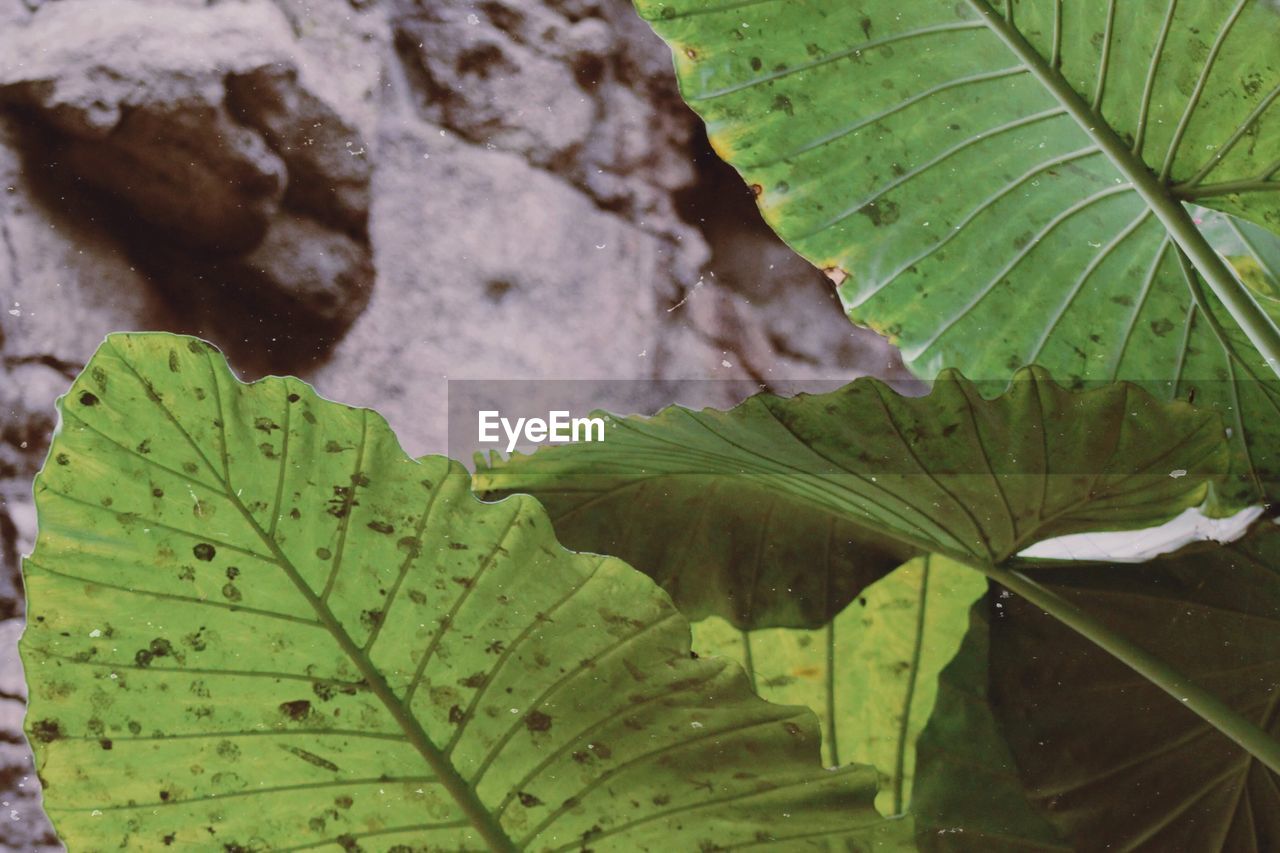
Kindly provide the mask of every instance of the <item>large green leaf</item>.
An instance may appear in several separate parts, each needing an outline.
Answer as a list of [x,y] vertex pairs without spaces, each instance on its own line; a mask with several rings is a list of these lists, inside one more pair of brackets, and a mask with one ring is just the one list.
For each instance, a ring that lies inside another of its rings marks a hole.
[[694,624],[694,648],[701,654],[721,654],[743,663],[759,695],[773,702],[807,705],[817,713],[823,729],[825,763],[832,767],[851,762],[876,766],[883,777],[877,805],[885,815],[903,814],[910,803],[917,739],[934,709],[938,674],[956,652],[967,630],[970,603],[986,592],[987,582],[980,573],[935,554],[907,563],[875,583],[822,630],[768,629],[744,632],[715,616]]
[[863,588],[912,555],[934,552],[977,564],[998,563],[1038,540],[1074,532],[1138,528],[1160,523],[1205,498],[1205,480],[1225,470],[1227,451],[1218,419],[1184,404],[1162,404],[1132,385],[1117,384],[1086,391],[1067,391],[1038,369],[1020,371],[1006,392],[989,400],[958,374],[940,377],[927,397],[900,397],[879,381],[862,378],[835,392],[784,399],[761,394],[726,412],[669,407],[653,417],[613,419],[603,442],[551,447],[479,468],[476,487],[496,493],[532,492],[547,506],[558,534],[569,547],[617,555],[654,577],[692,618],[719,614],[740,628],[822,626]]
[[976,378],[997,378],[1026,363],[1041,363],[1064,381],[1126,379],[1142,382],[1164,398],[1189,398],[1222,412],[1234,432],[1236,481],[1222,508],[1280,493],[1280,384],[1235,318],[1245,318],[1255,339],[1280,336],[1200,236],[1182,203],[1193,200],[1280,231],[1280,13],[1273,0],[1117,2],[1113,0],[963,0],[959,2],[810,0],[636,0],[639,10],[673,46],[683,96],[706,120],[712,143],[751,183],[765,218],[786,241],[835,280],[852,320],[881,331],[901,346],[910,367],[926,377],[953,366]]
[[[1011,596],[991,628],[991,699],[1033,800],[1071,838],[1077,849],[1263,851],[1280,849],[1280,777],[1158,687],[1017,596]],[[1226,547],[1204,543],[1142,565],[1068,565],[1031,569],[1025,573],[1084,610],[1093,619],[1163,659],[1280,741],[1280,529],[1265,521],[1259,531]]]
[[691,658],[689,626],[652,582],[615,559],[573,554],[558,546],[542,509],[528,497],[487,505],[473,499],[465,470],[443,458],[411,461],[377,414],[330,403],[293,378],[239,384],[211,346],[166,334],[110,337],[61,403],[62,424],[36,486],[40,528],[36,551],[25,565],[30,624],[21,644],[32,695],[27,724],[54,824],[71,848],[292,849],[329,844],[349,849],[512,850],[790,849],[817,843],[894,850],[910,822],[884,820],[874,811],[875,771],[861,766],[829,773],[819,765],[819,730],[812,712],[763,703],[735,664]]
[[935,853],[1023,853],[1069,850],[1053,827],[1034,810],[1023,793],[1015,762],[994,715],[988,689],[989,667],[988,610],[1002,613],[1005,604],[984,597],[971,607],[970,628],[958,653],[939,675],[935,711],[918,739],[915,792],[912,804],[918,834],[917,843],[920,850]]

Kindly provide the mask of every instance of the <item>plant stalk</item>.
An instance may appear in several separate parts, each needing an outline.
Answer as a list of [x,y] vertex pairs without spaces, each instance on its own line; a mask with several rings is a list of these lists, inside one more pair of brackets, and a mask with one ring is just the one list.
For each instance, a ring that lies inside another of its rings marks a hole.
[[993,9],[987,0],[968,0],[969,5],[982,17],[989,28],[1022,62],[1071,115],[1090,138],[1134,187],[1189,258],[1217,297],[1275,373],[1280,376],[1280,330],[1204,237],[1172,189],[1161,181],[1140,157],[1132,153],[1111,127],[1093,111],[1059,73],[1026,40],[1018,30]]
[[1255,724],[1163,661],[1133,643],[1128,639],[1093,620],[1079,607],[1020,572],[1000,567],[987,566],[981,569],[989,578],[1024,598],[1108,652],[1172,696],[1273,771],[1280,774],[1280,743]]

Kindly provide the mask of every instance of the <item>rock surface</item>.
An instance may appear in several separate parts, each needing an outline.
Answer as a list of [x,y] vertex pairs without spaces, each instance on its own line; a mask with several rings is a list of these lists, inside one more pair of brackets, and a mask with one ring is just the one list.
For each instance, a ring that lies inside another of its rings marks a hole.
[[737,177],[710,154],[692,116],[678,101],[666,49],[622,0],[491,0],[451,3],[422,0],[0,0],[0,598],[0,847],[27,850],[57,843],[42,815],[20,720],[24,691],[15,650],[22,612],[17,563],[36,535],[30,485],[54,426],[53,402],[109,330],[162,329],[203,335],[223,348],[246,379],[268,372],[297,372],[330,397],[374,407],[386,415],[411,454],[446,451],[448,378],[666,380],[671,394],[641,402],[729,405],[764,384],[786,389],[902,370],[887,345],[846,323],[824,279],[770,236]]
[[[367,238],[371,153],[355,122],[327,101],[305,70],[287,18],[271,4],[227,3],[201,8],[127,0],[66,0],[41,6],[26,25],[7,28],[0,40],[0,102],[20,114],[27,134],[26,158],[57,173],[56,178],[90,188],[114,202],[110,225],[156,277],[175,289],[221,288],[276,315],[302,316],[334,334],[343,331],[363,309],[373,285],[373,266]],[[262,256],[284,252],[299,262],[294,266],[264,261]]]

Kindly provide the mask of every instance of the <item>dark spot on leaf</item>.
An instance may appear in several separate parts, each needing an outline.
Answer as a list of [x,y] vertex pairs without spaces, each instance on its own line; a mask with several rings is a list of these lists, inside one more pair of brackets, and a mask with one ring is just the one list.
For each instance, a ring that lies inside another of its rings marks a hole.
[[889,200],[881,200],[868,203],[859,209],[858,213],[867,216],[875,227],[892,224],[899,220],[900,210],[897,204]]
[[61,466],[65,466],[69,464],[69,456],[65,453],[58,453],[55,458],[56,463]]
[[549,715],[540,711],[531,711],[525,715],[525,727],[531,731],[549,731],[552,726],[552,720]]
[[870,18],[863,16],[860,21],[860,27],[865,37],[870,38],[873,26],[873,24]]
[[771,107],[776,110],[781,110],[789,116],[794,116],[794,106],[790,98],[784,95],[777,95],[773,101]]
[[104,738],[99,740],[100,747],[105,751],[109,751],[113,749],[113,744],[112,739]]
[[206,543],[200,543],[193,547],[193,554],[199,560],[209,562],[213,560],[216,554],[216,550],[213,545]]
[[156,487],[151,490],[152,497],[159,499],[164,497],[164,491],[160,488]]
[[295,403],[300,400],[300,396],[295,393],[290,393],[287,397],[288,403]]
[[316,548],[316,556],[322,560],[328,560],[332,558],[332,554],[330,550],[324,547]]
[[457,542],[449,542],[449,548],[453,550],[469,550],[469,546],[463,543]]
[[31,734],[34,739],[42,743],[50,743],[57,740],[65,736],[58,721],[51,719],[44,719],[33,723],[31,727]]
[[394,533],[394,527],[390,524],[379,521],[372,521],[367,524],[368,528],[380,534],[389,535]]
[[459,705],[456,704],[450,707],[448,719],[450,723],[456,725],[462,723],[465,719],[465,715],[462,709]]
[[354,498],[354,489],[344,486],[332,486],[334,497],[329,500],[326,512],[336,518],[345,518],[357,503]]
[[97,405],[99,401],[99,398],[91,392],[85,391],[79,396],[79,403],[84,406],[89,407]]
[[233,583],[229,582],[223,586],[221,590],[222,595],[231,602],[239,602],[242,598],[241,592],[237,589]]
[[310,701],[304,699],[286,702],[279,705],[279,710],[286,716],[295,721],[300,721],[305,719],[311,712],[311,705]]
[[168,367],[171,372],[178,373],[181,369],[176,350],[171,349],[168,356]]
[[1154,334],[1160,337],[1164,336],[1174,329],[1174,323],[1166,318],[1162,318],[1151,322],[1151,328]]
[[532,808],[538,806],[543,805],[543,802],[535,796],[526,792],[521,791],[517,793],[521,805],[527,808]]

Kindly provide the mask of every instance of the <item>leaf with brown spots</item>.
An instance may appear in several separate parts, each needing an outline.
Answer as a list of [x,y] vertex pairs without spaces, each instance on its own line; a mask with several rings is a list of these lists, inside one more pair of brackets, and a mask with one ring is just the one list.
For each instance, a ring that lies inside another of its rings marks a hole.
[[705,121],[713,147],[752,187],[763,216],[790,247],[831,276],[851,320],[890,336],[916,374],[929,379],[948,367],[983,379],[1001,380],[1023,365],[1040,364],[1065,382],[1135,381],[1163,399],[1189,399],[1218,412],[1232,429],[1232,479],[1213,509],[1225,513],[1246,504],[1280,499],[1280,311],[1251,288],[1247,272],[1225,263],[1191,203],[1240,217],[1274,241],[1280,234],[1280,8],[1274,0],[1033,0],[725,2],[710,0],[634,0],[641,14],[672,47],[680,94]]
[[[569,850],[588,836],[593,850],[694,849],[707,837],[723,847],[785,848],[792,837],[821,838],[844,847],[906,848],[911,822],[886,820],[875,812],[876,773],[863,765],[830,772],[820,767],[818,722],[807,709],[771,705],[754,695],[740,667],[724,660],[691,658],[689,624],[651,580],[618,560],[561,549],[539,504],[527,496],[486,504],[472,496],[467,471],[445,458],[412,461],[377,414],[326,401],[294,378],[240,384],[214,350],[194,340],[165,335],[113,335],[60,404],[64,421],[36,487],[40,533],[24,569],[32,620],[21,642],[31,696],[28,722],[49,814],[67,846],[200,849],[251,850],[334,844],[350,849]],[[94,375],[103,377],[93,407],[77,403]],[[258,452],[264,430],[279,444],[275,459]],[[353,450],[338,455],[322,452],[330,435]],[[134,450],[142,433],[154,437],[149,455]],[[399,535],[389,536],[370,525],[391,519]],[[93,465],[57,465],[58,454]],[[625,605],[625,618],[600,618]]]

